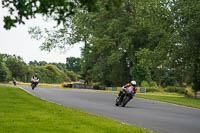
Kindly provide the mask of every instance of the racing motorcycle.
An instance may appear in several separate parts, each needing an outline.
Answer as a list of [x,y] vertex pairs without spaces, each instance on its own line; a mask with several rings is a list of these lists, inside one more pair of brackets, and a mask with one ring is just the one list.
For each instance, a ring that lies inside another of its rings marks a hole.
[[38,79],[32,79],[32,82],[31,85],[33,91],[34,89],[37,85],[39,81]]
[[120,91],[120,93],[119,93],[117,98],[116,101],[115,105],[118,106],[120,106],[125,107],[128,102],[133,98],[134,94],[135,93],[128,93],[125,91]]
[[16,86],[16,81],[17,80],[13,79],[13,85]]

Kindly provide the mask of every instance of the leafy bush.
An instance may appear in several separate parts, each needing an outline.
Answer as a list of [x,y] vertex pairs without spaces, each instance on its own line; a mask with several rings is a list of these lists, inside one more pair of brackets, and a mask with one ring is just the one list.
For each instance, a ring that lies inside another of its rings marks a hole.
[[1,54],[0,52],[0,82],[6,82],[12,79],[13,76],[17,81],[29,82],[31,81],[31,77],[35,74],[33,73],[38,73],[39,79],[40,79],[40,83],[59,83],[66,82],[77,81],[80,77],[81,76],[71,71],[65,73],[65,67],[66,65],[62,63],[48,64],[44,61],[36,62],[38,61],[30,62],[29,65],[26,64],[21,57],[13,55]]
[[153,87],[157,87],[157,83],[152,81],[151,83],[150,81],[150,86]]
[[169,86],[165,88],[164,91],[169,92],[174,92],[184,94],[185,92],[185,88],[183,87],[171,86]]
[[146,90],[146,92],[160,92],[161,90],[161,89],[153,87],[147,87]]
[[142,87],[150,87],[149,83],[146,81],[142,81],[141,84]]
[[77,81],[80,77],[80,76],[72,71],[68,71],[64,73],[72,80],[70,81]]
[[194,93],[192,89],[193,88],[189,88],[189,87],[185,89],[185,95],[189,97],[194,97]]
[[48,65],[40,67],[34,67],[34,72],[38,73],[39,79],[40,77],[40,82],[45,83],[56,83],[69,82],[71,81],[69,77],[65,73],[61,71],[55,66],[51,64]]
[[[193,97],[194,99],[194,89],[193,91],[192,87],[187,87],[185,90],[185,95],[189,97]],[[198,92],[198,98],[200,98],[200,92]]]

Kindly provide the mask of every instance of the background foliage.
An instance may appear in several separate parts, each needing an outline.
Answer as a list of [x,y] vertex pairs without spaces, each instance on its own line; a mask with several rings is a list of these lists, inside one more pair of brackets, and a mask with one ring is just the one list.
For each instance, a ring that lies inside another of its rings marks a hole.
[[[31,77],[35,74],[33,73],[38,73],[39,78],[41,83],[60,83],[65,82],[78,81],[80,77],[79,75],[72,71],[68,69],[67,68],[67,64],[61,63],[54,63],[50,64],[44,61],[38,61],[40,62],[35,61],[31,61],[27,64],[25,63],[21,57],[13,55],[1,54],[0,55],[0,82],[6,82],[12,80],[12,78],[14,78],[18,81],[29,82],[31,81]],[[79,63],[77,62],[76,62],[77,64]]]
[[[103,85],[110,86],[121,86],[125,83],[135,79],[139,85],[145,80],[148,84],[155,83],[159,86],[165,87],[170,86],[191,86],[195,92],[200,91],[200,14],[200,0],[194,0],[189,1],[181,0],[154,0],[148,1],[128,0],[124,1],[118,0],[109,1],[95,0],[88,0],[84,1],[80,0],[71,2],[69,1],[49,1],[44,5],[42,0],[35,0],[36,4],[30,5],[31,1],[22,4],[23,0],[9,1],[3,0],[3,5],[10,10],[11,15],[5,17],[5,28],[9,29],[17,23],[23,23],[23,19],[33,17],[37,14],[41,14],[57,21],[58,23],[63,22],[61,27],[58,27],[52,31],[45,29],[43,33],[40,28],[32,28],[30,31],[32,37],[38,39],[43,36],[47,36],[43,44],[41,49],[50,51],[54,48],[58,47],[62,49],[67,45],[74,45],[77,43],[83,43],[81,62],[81,77],[88,83],[98,82]],[[13,11],[19,11],[15,18],[11,18]],[[11,8],[13,4],[16,9]],[[10,70],[14,75],[14,71]],[[37,2],[40,3],[38,7]],[[12,66],[7,65],[8,68]],[[66,66],[71,69],[70,66]]]

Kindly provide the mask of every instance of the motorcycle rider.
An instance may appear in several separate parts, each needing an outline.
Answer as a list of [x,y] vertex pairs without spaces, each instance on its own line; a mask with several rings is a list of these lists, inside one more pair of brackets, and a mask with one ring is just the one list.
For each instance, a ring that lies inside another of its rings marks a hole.
[[34,82],[36,83],[36,87],[38,85],[39,81],[38,75],[39,74],[35,73],[31,80],[31,87]]
[[16,87],[16,80],[17,79],[13,78],[13,83]]
[[125,95],[126,94],[130,95],[130,99],[128,100],[131,100],[134,95],[135,95],[137,90],[136,85],[136,81],[132,80],[134,81],[132,81],[129,83],[123,86],[122,89],[118,95],[121,96],[120,101],[122,101]]

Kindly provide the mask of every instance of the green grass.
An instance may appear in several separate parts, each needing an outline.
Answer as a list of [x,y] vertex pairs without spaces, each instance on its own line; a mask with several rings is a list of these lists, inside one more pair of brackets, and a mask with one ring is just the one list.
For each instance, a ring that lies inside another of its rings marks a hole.
[[81,111],[66,107],[47,102],[35,97],[34,97],[27,93],[17,88],[8,87],[0,86],[0,132],[3,133],[150,133],[150,131],[136,127],[120,123],[121,122],[114,121],[108,118],[98,116]]
[[185,106],[191,107],[198,108],[200,109],[200,99],[196,99],[188,97],[186,97],[182,94],[175,93],[159,92],[155,92],[153,93],[139,93],[138,92],[137,97],[148,99],[160,101],[171,103],[172,103]]

